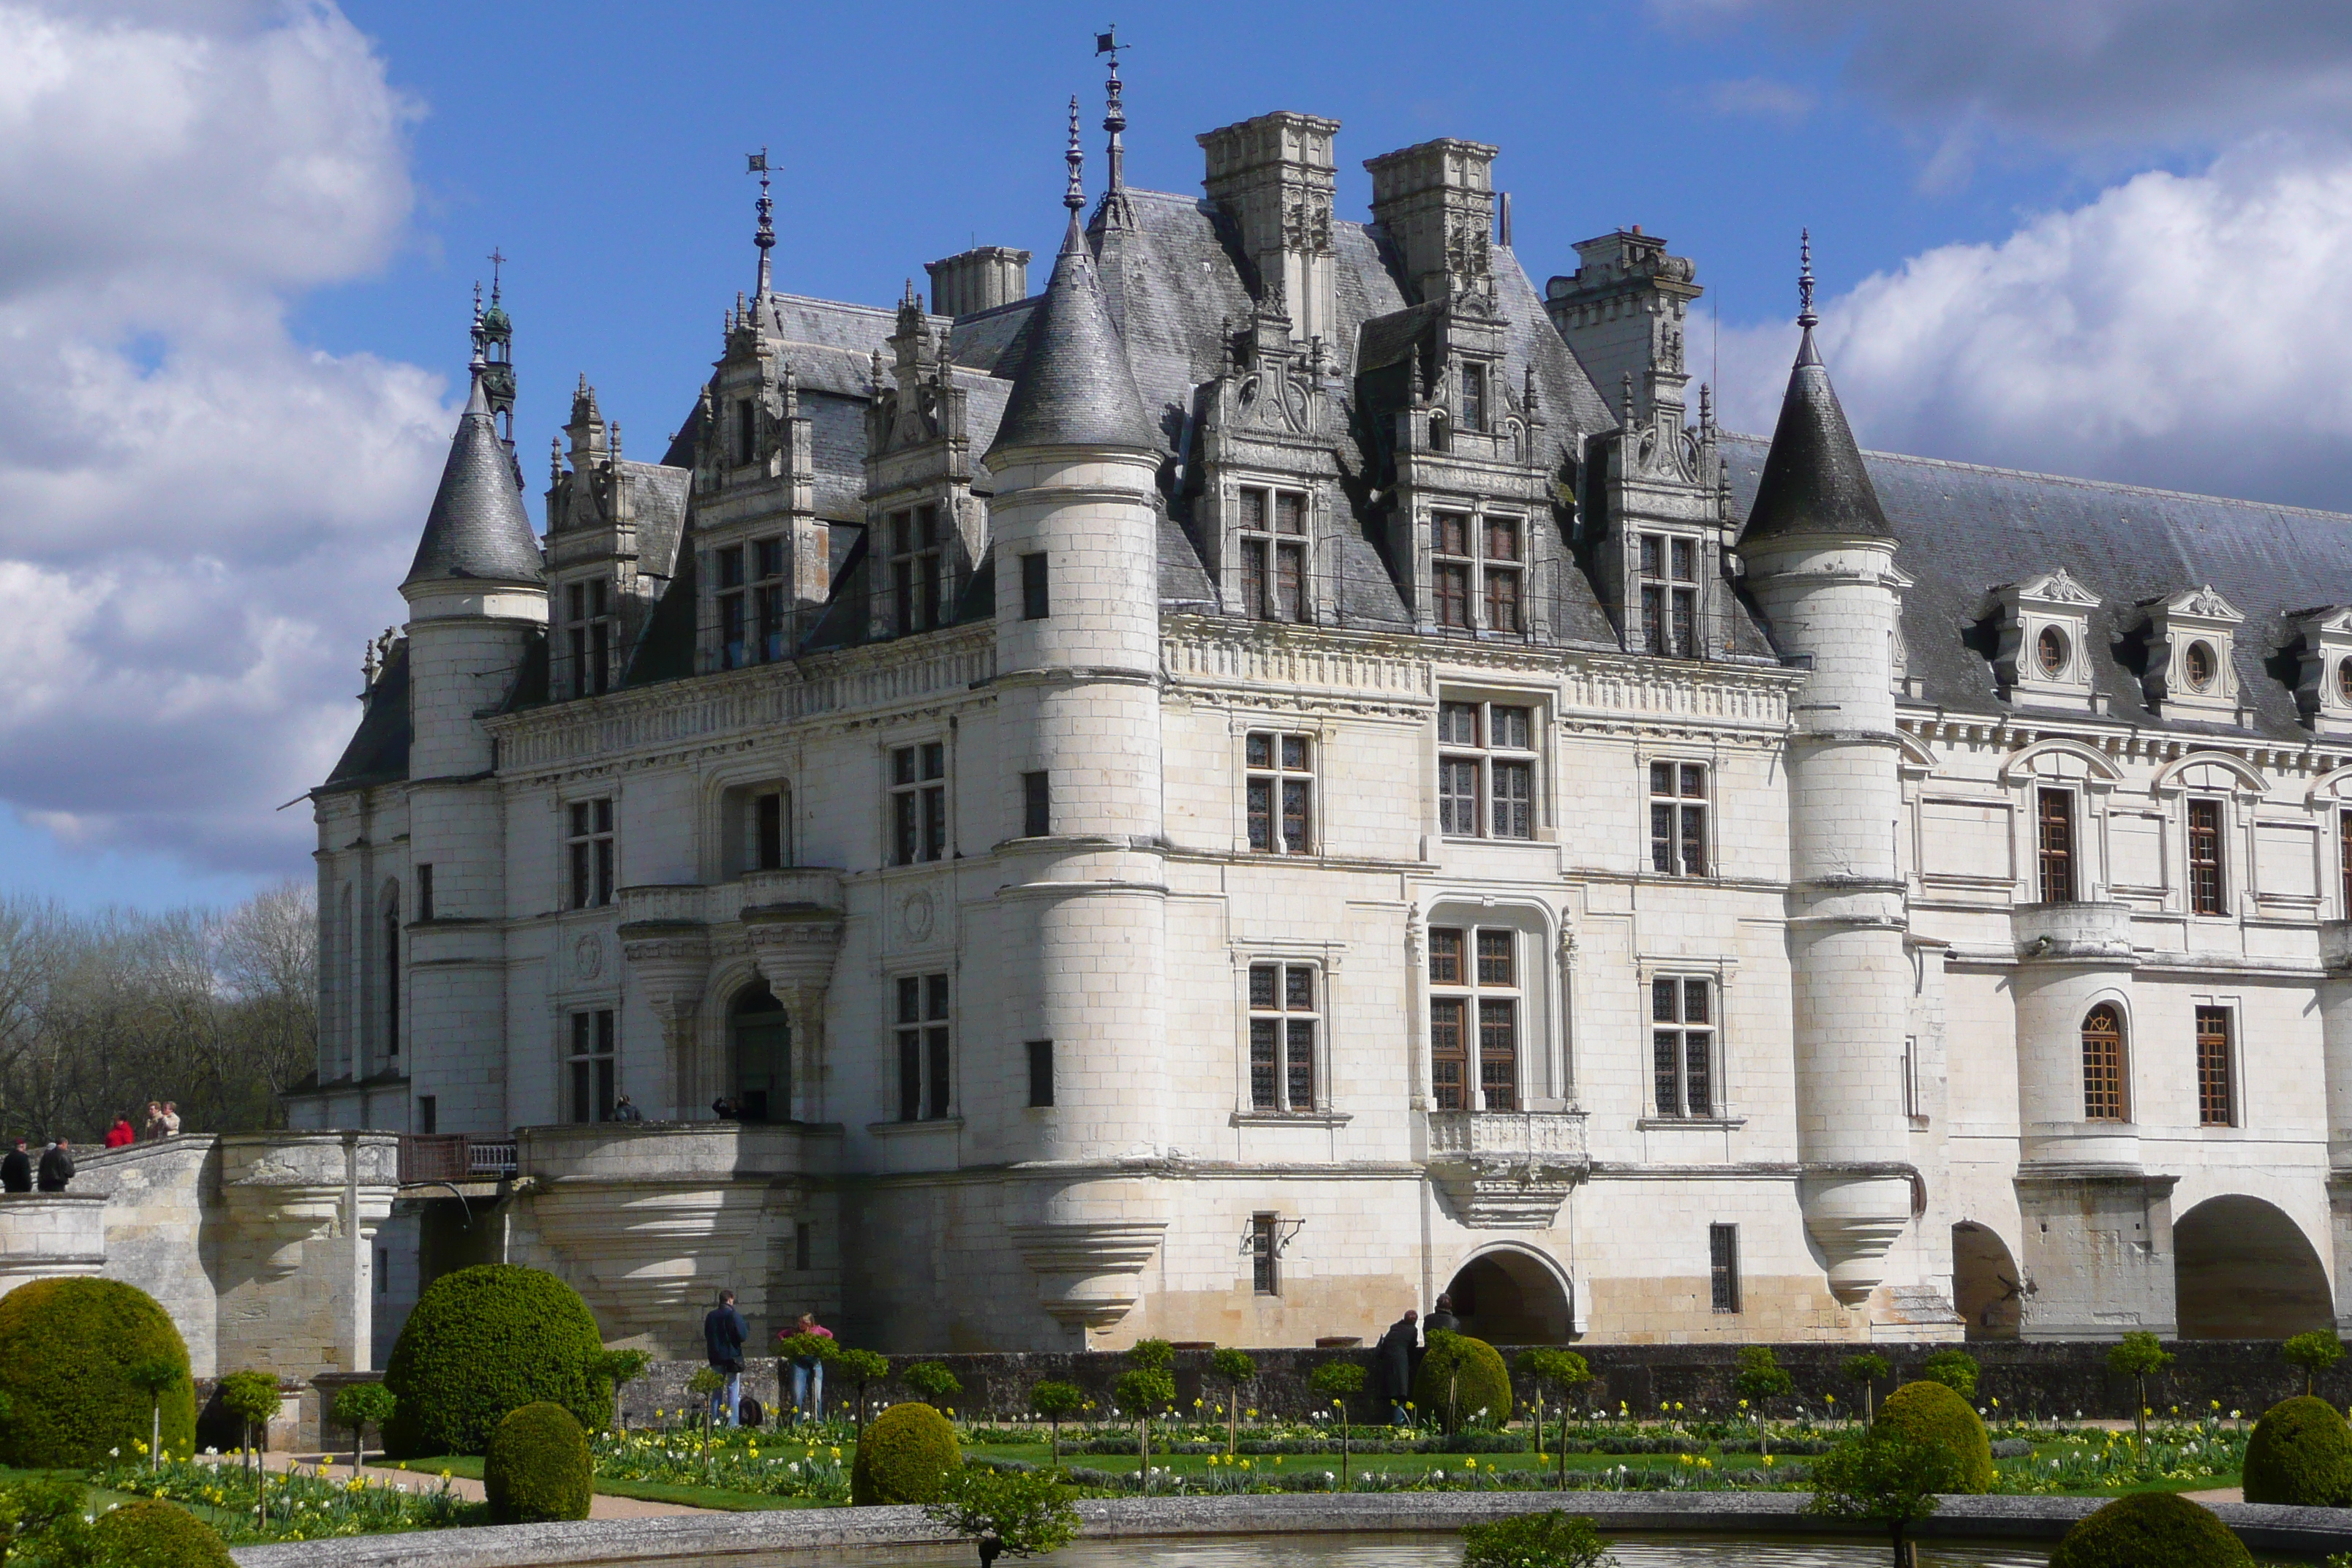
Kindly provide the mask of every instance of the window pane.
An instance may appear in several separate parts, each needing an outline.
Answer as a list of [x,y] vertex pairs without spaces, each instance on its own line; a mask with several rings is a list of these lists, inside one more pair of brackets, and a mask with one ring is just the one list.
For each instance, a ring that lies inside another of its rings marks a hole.
[[1498,749],[1530,750],[1531,724],[1531,710],[1526,708],[1496,706],[1491,711],[1492,744]]
[[2200,1124],[2225,1126],[2234,1124],[2234,1101],[2231,1070],[2229,1010],[2218,1007],[2199,1007],[2196,1011],[2200,1113]]
[[1679,1035],[1675,1030],[1654,1031],[1654,1100],[1657,1114],[1663,1117],[1675,1117],[1681,1114],[1679,1078]]
[[1310,1012],[1314,1010],[1314,971],[1307,965],[1289,965],[1285,972],[1285,988],[1284,1005],[1286,1010]]
[[1440,716],[1439,737],[1442,743],[1465,746],[1475,746],[1479,744],[1476,704],[1455,702],[1442,704]]
[[1430,931],[1430,978],[1433,984],[1452,985],[1463,984],[1463,933],[1459,929],[1437,928]]
[[595,873],[596,883],[594,901],[600,908],[613,902],[614,885],[614,845],[609,838],[600,838],[594,842]]
[[1252,733],[1245,738],[1245,764],[1250,767],[1269,768],[1273,765],[1273,737],[1264,733]]
[[915,782],[916,755],[913,748],[900,748],[892,752],[892,778],[894,784],[904,784]]
[[1662,655],[1666,653],[1664,590],[1654,585],[1645,585],[1641,592],[1642,619],[1642,644],[1648,653]]
[[1270,1110],[1277,1109],[1276,1091],[1276,1022],[1272,1019],[1253,1019],[1250,1027],[1251,1054],[1250,1060],[1251,1103],[1255,1110]]
[[1486,619],[1489,629],[1506,632],[1516,632],[1521,629],[1519,612],[1519,574],[1515,570],[1490,569],[1486,574]]
[[926,743],[921,749],[922,778],[927,781],[942,779],[944,775],[944,742]]
[[1533,837],[1532,788],[1532,767],[1525,763],[1496,763],[1493,764],[1494,792],[1493,835],[1497,837],[1528,838]]
[[609,1010],[598,1010],[594,1015],[594,1051],[600,1055],[611,1055],[614,1049],[614,1014]]
[[1696,627],[1696,596],[1694,592],[1685,589],[1675,589],[1672,595],[1673,624],[1672,628],[1672,652],[1677,657],[1692,657],[1697,653]]
[[1678,981],[1661,977],[1653,981],[1653,1020],[1658,1022],[1679,1022],[1678,1003]]
[[1710,1066],[1711,1034],[1704,1031],[1689,1031],[1685,1036],[1685,1100],[1687,1115],[1705,1116],[1711,1114],[1713,1104]]
[[591,1019],[587,1013],[576,1013],[572,1016],[572,1048],[574,1055],[584,1055],[588,1052],[591,1029]]
[[1252,965],[1249,972],[1250,1006],[1255,1010],[1275,1010],[1276,1005],[1278,966],[1267,964]]
[[1248,842],[1251,849],[1263,852],[1272,850],[1272,809],[1273,791],[1271,779],[1254,779],[1247,781],[1246,796]]
[[1304,532],[1305,496],[1297,492],[1279,492],[1276,499],[1276,531],[1287,534],[1300,534]]
[[905,865],[915,863],[917,849],[917,802],[913,792],[898,795],[893,799],[894,829],[893,836],[893,859],[895,864]]
[[1688,876],[1706,876],[1707,868],[1704,807],[1686,805],[1681,808],[1681,855],[1683,874]]
[[923,859],[937,860],[944,858],[946,846],[946,814],[944,790],[937,788],[921,790],[924,823],[924,838]]
[[1700,764],[1683,764],[1679,771],[1681,794],[1686,797],[1703,797],[1705,794],[1705,767]]
[[933,1021],[945,1020],[949,1016],[949,977],[943,974],[927,977],[927,1017]]
[[1276,548],[1276,612],[1281,618],[1296,622],[1307,620],[1305,584],[1306,576],[1303,550],[1297,545],[1284,544]]
[[898,1019],[902,1024],[919,1022],[920,1018],[920,981],[914,977],[904,977],[898,981]]
[[2084,1119],[2120,1121],[2126,1119],[2123,1088],[2123,1046],[2120,1016],[2111,1005],[2100,1004],[2085,1016],[2081,1031],[2084,1066]]
[[1448,759],[1440,762],[1441,830],[1449,835],[1470,836],[1478,833],[1478,764],[1472,760]]
[[1469,518],[1467,514],[1441,511],[1434,515],[1434,549],[1439,555],[1468,556]]
[[1468,627],[1469,569],[1464,565],[1439,563],[1433,570],[1435,619],[1438,625],[1449,627]]
[[759,577],[772,578],[781,575],[782,571],[782,542],[779,538],[758,542],[756,546]]
[[1309,850],[1309,829],[1310,785],[1303,780],[1285,780],[1283,786],[1283,826],[1284,847],[1288,853],[1302,854]]
[[1685,539],[1675,539],[1672,542],[1671,552],[1672,576],[1680,581],[1691,581],[1695,579],[1695,542]]
[[1508,1000],[1481,998],[1479,1005],[1480,1052],[1480,1081],[1486,1109],[1493,1110],[1517,1110],[1516,1004]]
[[1653,870],[1660,874],[1671,875],[1676,872],[1675,823],[1675,807],[1665,804],[1653,804],[1651,810],[1651,838]]
[[1683,1021],[1693,1024],[1706,1024],[1712,1021],[1710,1005],[1710,983],[1706,979],[1692,978],[1682,983],[1684,1010]]
[[1435,1106],[1443,1110],[1465,1110],[1464,1070],[1465,1059],[1465,1020],[1466,1003],[1459,998],[1440,998],[1431,1002],[1432,1089]]
[[2223,913],[2223,889],[2221,855],[2221,803],[2212,800],[2193,800],[2189,803],[2189,874],[2191,911],[2202,914]]
[[1309,742],[1307,737],[1285,735],[1282,739],[1282,765],[1286,771],[1307,771],[1309,764]]
[[1650,768],[1650,793],[1658,795],[1666,795],[1674,794],[1675,764],[1660,763],[1652,764]]
[[1263,616],[1266,612],[1267,546],[1262,542],[1244,542],[1243,552],[1244,580],[1244,613],[1252,617]]
[[2040,897],[2044,902],[2069,902],[2074,900],[2074,888],[2072,865],[2072,795],[2063,790],[2041,790],[2037,810],[2040,859]]
[[1245,489],[1239,492],[1239,525],[1245,530],[1262,532],[1265,528],[1265,491]]
[[1664,541],[1661,535],[1645,534],[1641,536],[1639,549],[1641,575],[1655,577],[1662,574],[1662,566]]
[[1286,1092],[1288,1109],[1295,1111],[1312,1110],[1315,1107],[1314,1080],[1314,1022],[1294,1019],[1287,1024],[1286,1045]]
[[1486,556],[1490,561],[1513,562],[1519,560],[1519,523],[1517,518],[1488,516],[1486,533]]
[[1482,930],[1476,932],[1478,981],[1481,985],[1514,986],[1514,933],[1507,930]]
[[596,832],[600,834],[608,834],[613,831],[613,804],[610,798],[597,800],[593,803],[593,820]]
[[899,1032],[899,1120],[909,1121],[919,1120],[921,1113],[922,1068],[921,1053],[921,1032],[916,1028]]
[[933,1027],[926,1031],[929,1076],[929,1117],[936,1119],[948,1117],[951,1105],[951,1070],[949,1031],[944,1027]]

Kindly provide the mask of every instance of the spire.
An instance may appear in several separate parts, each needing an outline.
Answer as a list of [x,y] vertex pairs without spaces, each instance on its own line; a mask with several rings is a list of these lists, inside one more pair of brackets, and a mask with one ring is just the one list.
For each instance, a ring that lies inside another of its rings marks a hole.
[[512,458],[499,436],[485,385],[488,363],[478,338],[469,362],[470,391],[420,542],[402,590],[443,581],[504,583],[537,586],[544,584],[541,552],[522,505]]
[[501,268],[507,258],[496,247],[487,258],[493,264],[493,278],[488,310],[482,308],[478,282],[476,287],[476,314],[474,331],[476,348],[485,362],[483,378],[486,398],[492,412],[501,422],[501,434],[509,448],[512,449],[512,419],[518,389],[512,360],[512,324],[501,303]]
[[1065,156],[1068,168],[1068,181],[1063,203],[1069,213],[1069,226],[1073,231],[1077,227],[1079,215],[1085,205],[1082,174],[1083,153],[1080,142],[1078,98],[1074,94],[1070,99],[1068,141]]
[[1109,67],[1106,92],[1106,110],[1102,124],[1107,136],[1107,184],[1100,211],[1105,226],[1110,228],[1132,228],[1133,217],[1125,185],[1123,133],[1128,122],[1123,103],[1123,85],[1118,74],[1118,51],[1126,47],[1117,40],[1115,28],[1097,35],[1097,56],[1109,55]]
[[1801,244],[1800,321],[1803,334],[1750,513],[1741,538],[1742,546],[1780,536],[1822,535],[1886,539],[1894,536],[1816,345],[1812,331],[1816,324],[1808,231]]
[[990,453],[1022,447],[1087,447],[1157,450],[1161,444],[1147,418],[1077,216],[1084,197],[1077,180],[1081,155],[1076,145],[1076,104],[1072,102],[1071,186],[1065,203],[1071,208],[1069,224],[1049,282],[1026,327],[1028,345]]
[[771,253],[776,243],[772,219],[773,204],[771,195],[771,178],[767,147],[763,146],[758,153],[747,154],[747,172],[760,175],[761,194],[755,205],[760,218],[753,240],[759,251],[756,299],[764,300],[771,294]]

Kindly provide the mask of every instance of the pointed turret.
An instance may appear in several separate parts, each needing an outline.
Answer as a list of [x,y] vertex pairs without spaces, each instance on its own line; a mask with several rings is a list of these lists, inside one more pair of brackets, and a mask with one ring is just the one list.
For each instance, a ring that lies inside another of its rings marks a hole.
[[[1044,295],[1030,322],[1028,350],[989,455],[1018,447],[1076,447],[1156,450],[1160,443],[1145,414],[1118,332],[1111,320],[1098,275],[1073,205],[1064,242]],[[1074,189],[1076,182],[1075,99],[1072,116]]]
[[1778,536],[1819,535],[1889,539],[1894,537],[1815,342],[1809,234],[1803,241],[1800,285],[1801,341],[1742,541],[1744,546]]
[[511,458],[499,436],[485,387],[485,363],[478,349],[471,366],[472,386],[416,553],[402,586],[403,593],[435,584],[459,581],[539,585],[545,582],[540,548],[523,507]]

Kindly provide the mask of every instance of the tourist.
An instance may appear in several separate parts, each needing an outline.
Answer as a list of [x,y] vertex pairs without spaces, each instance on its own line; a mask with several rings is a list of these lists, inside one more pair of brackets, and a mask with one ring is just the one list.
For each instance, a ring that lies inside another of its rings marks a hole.
[[37,1190],[44,1192],[64,1192],[76,1173],[68,1139],[61,1137],[47,1148],[42,1156],[37,1168]]
[[33,1190],[34,1183],[33,1167],[26,1139],[19,1137],[14,1140],[12,1150],[0,1162],[0,1190],[11,1193],[26,1193]]
[[167,1138],[180,1135],[182,1122],[174,1101],[164,1101],[163,1109],[163,1135]]
[[642,1113],[627,1094],[619,1096],[612,1110],[611,1119],[614,1122],[638,1123],[643,1121]]
[[1422,1326],[1424,1337],[1435,1331],[1459,1331],[1461,1321],[1454,1311],[1452,1300],[1449,1293],[1440,1293],[1436,1298],[1433,1310],[1423,1320]]
[[1413,1354],[1418,1343],[1415,1312],[1409,1309],[1386,1331],[1375,1348],[1383,1384],[1391,1405],[1391,1423],[1397,1426],[1410,1426],[1410,1415],[1406,1406],[1412,1386]]
[[739,1102],[731,1097],[722,1094],[714,1100],[711,1108],[716,1118],[722,1121],[740,1121],[741,1110]]
[[[821,1354],[798,1356],[793,1359],[792,1394],[795,1420],[821,1421],[824,1377],[824,1360]],[[779,1334],[780,1339],[802,1334],[826,1340],[835,1338],[831,1331],[821,1325],[814,1312],[803,1312],[790,1331]]]
[[128,1146],[137,1141],[137,1134],[127,1115],[118,1116],[116,1121],[108,1130],[103,1140],[104,1147],[110,1150]]
[[164,1135],[163,1108],[160,1101],[152,1100],[147,1103],[143,1136],[150,1141],[159,1140]]
[[739,1425],[741,1395],[742,1347],[748,1337],[748,1324],[735,1307],[735,1293],[730,1289],[720,1290],[717,1306],[706,1315],[704,1329],[709,1365],[723,1376],[723,1387],[711,1394],[711,1419],[716,1422],[722,1398],[728,1426]]

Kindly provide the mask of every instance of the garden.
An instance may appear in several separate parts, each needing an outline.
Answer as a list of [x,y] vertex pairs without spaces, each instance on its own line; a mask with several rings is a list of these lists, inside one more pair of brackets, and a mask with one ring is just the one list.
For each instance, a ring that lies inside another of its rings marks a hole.
[[[1843,1393],[1802,1398],[1769,1346],[1741,1352],[1734,1397],[1718,1408],[1606,1404],[1583,1357],[1564,1349],[1501,1353],[1475,1338],[1433,1332],[1406,1401],[1372,1397],[1364,1365],[1337,1358],[1315,1367],[1306,1398],[1283,1410],[1248,1352],[1219,1349],[1203,1358],[1199,1391],[1179,1401],[1173,1346],[1146,1340],[1123,1354],[1115,1381],[1091,1394],[1066,1381],[1034,1384],[1020,1412],[971,1410],[951,1369],[814,1340],[781,1348],[826,1358],[847,1408],[825,1422],[734,1428],[709,1419],[716,1373],[698,1373],[679,1404],[632,1426],[620,1420],[620,1390],[648,1371],[643,1352],[607,1350],[578,1294],[544,1272],[498,1264],[457,1271],[433,1283],[411,1314],[382,1382],[343,1385],[327,1414],[355,1453],[378,1438],[391,1468],[266,1468],[256,1440],[280,1402],[275,1377],[245,1371],[221,1378],[213,1398],[247,1436],[226,1449],[197,1450],[194,1392],[184,1347],[162,1309],[130,1287],[99,1279],[46,1280],[0,1298],[0,1558],[16,1568],[107,1568],[110,1520],[166,1518],[188,1545],[159,1568],[226,1563],[225,1545],[585,1517],[598,1491],[735,1510],[908,1501],[1002,1551],[1039,1551],[1076,1528],[1070,1503],[1085,1497],[1434,1491],[1774,1491],[1807,1494],[1821,1515],[1885,1527],[1895,1539],[1952,1492],[2115,1497],[2131,1528],[2191,1529],[2212,1515],[2176,1494],[2242,1485],[2249,1501],[2352,1503],[2352,1430],[2340,1411],[2306,1393],[2263,1412],[2155,1405],[2147,1392],[2170,1357],[2151,1335],[2131,1334],[2109,1352],[2112,1371],[2140,1381],[2140,1416],[2126,1426],[2011,1409],[1977,1395],[1977,1363],[1958,1349],[1934,1353],[1900,1386],[1880,1355],[1859,1353],[1845,1363]],[[2305,1335],[2281,1352],[2312,1375],[2344,1352],[2332,1336]],[[1574,1504],[1565,1502],[1536,1532],[1571,1542]],[[870,1393],[886,1381],[918,1396],[887,1406]]]

